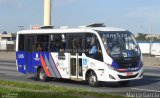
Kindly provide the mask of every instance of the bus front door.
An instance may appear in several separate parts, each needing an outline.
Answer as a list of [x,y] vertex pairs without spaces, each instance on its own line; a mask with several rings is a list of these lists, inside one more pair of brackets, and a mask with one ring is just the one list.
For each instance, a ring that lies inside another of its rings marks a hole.
[[71,78],[74,79],[82,79],[82,73],[83,75],[82,68],[82,52],[84,43],[83,45],[84,40],[83,42],[83,36],[79,36],[81,35],[77,36],[71,36],[69,37],[70,51],[70,57],[71,55],[70,60],[70,70]]

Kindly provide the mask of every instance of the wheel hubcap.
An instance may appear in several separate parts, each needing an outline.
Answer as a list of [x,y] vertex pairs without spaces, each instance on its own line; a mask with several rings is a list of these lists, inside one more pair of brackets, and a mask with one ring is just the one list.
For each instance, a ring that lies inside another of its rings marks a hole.
[[92,85],[94,85],[96,81],[96,77],[93,75],[92,75],[89,80]]
[[40,72],[40,76],[39,74],[41,80],[43,80],[45,75],[44,72]]

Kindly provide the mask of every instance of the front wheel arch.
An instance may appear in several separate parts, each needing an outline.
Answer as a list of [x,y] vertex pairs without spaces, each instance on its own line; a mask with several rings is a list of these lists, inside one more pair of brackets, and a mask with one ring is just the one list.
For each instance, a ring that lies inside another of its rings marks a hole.
[[92,69],[88,69],[86,72],[85,77],[85,81],[87,81],[87,78],[89,74],[93,71]]
[[[36,76],[36,80],[39,80],[44,82],[48,80],[48,78],[42,66],[39,66],[37,69]],[[43,72],[43,80],[40,75],[41,74],[42,74]]]
[[39,78],[38,75],[39,77],[39,72],[42,67],[43,66],[38,66],[36,70],[35,79],[36,82],[37,80],[38,82]]
[[90,69],[86,72],[85,79],[86,77],[86,81],[88,84],[89,85],[93,87],[95,87],[99,86],[99,83],[97,75],[98,74],[94,73],[96,72],[91,69]]

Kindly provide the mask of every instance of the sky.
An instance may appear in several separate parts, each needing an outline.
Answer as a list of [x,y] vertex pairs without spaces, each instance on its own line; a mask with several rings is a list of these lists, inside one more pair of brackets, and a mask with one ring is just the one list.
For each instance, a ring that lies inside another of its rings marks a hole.
[[[156,34],[160,34],[160,0],[52,0],[52,25],[53,25],[57,28],[61,26],[78,27],[78,26],[87,25],[94,23],[105,23],[106,26],[110,26],[115,27],[124,28],[134,33],[148,33],[148,35],[152,29],[152,32]],[[18,26],[24,26],[25,29],[29,29],[31,24],[32,25],[37,25],[42,26],[43,24],[43,14],[44,0],[0,0],[0,34],[4,31],[11,32],[16,32],[21,28]]]

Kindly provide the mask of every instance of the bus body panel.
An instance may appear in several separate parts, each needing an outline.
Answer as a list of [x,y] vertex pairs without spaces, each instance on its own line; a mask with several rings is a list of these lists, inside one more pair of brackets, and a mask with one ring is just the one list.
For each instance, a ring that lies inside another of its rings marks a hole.
[[25,74],[26,74],[27,58],[27,56],[26,52],[22,51],[18,51],[20,52],[16,52],[16,57],[17,63],[16,61],[17,65],[16,63],[17,67],[17,70],[22,73]]
[[96,60],[92,58],[88,57],[83,53],[82,56],[82,62],[83,72],[84,70],[83,75],[84,75],[83,80],[85,80],[85,77],[87,70],[91,69],[92,70],[95,72],[99,81],[104,80],[103,77],[105,76],[104,72],[105,70],[105,66],[103,62]]
[[[26,74],[26,72],[31,73],[36,73],[36,68],[42,64],[40,60],[41,60],[40,57],[41,54],[44,60],[45,60],[46,66],[46,67],[49,71],[51,75],[51,77],[62,78],[70,79],[71,78],[70,76],[69,61],[71,60],[67,59],[70,57],[69,53],[65,53],[66,60],[58,60],[58,53],[40,52],[34,52],[33,55],[33,65],[27,65],[26,62],[26,58],[27,56],[25,52],[17,52],[16,55],[17,55],[18,67],[19,72]],[[99,61],[95,61],[94,59],[87,57],[84,53],[82,56],[82,60],[83,76],[83,80],[85,80],[85,75],[87,70],[91,69],[95,72],[97,76],[99,81],[107,81],[114,82],[127,80],[131,80],[143,78],[140,76],[143,72],[143,69],[140,70],[136,72],[131,73],[134,75],[139,74],[136,77],[132,78],[125,79],[121,79],[117,76],[120,75],[125,77],[127,77],[127,73],[120,73],[116,71],[112,70],[109,69],[105,63]],[[111,75],[116,79],[112,79],[108,76]],[[33,70],[34,68],[34,72]]]
[[51,55],[54,61],[54,62],[51,64],[55,66],[53,68],[58,70],[55,70],[55,73],[58,74],[58,72],[61,76],[61,78],[64,78],[69,79],[70,77],[70,65],[69,67],[70,63],[69,65],[70,59],[69,60],[70,56],[69,53],[65,53],[62,55],[57,54],[59,53],[51,53]]
[[40,65],[41,67],[40,56],[40,52],[33,52],[32,55],[32,65],[30,65],[34,67],[32,67],[33,69],[32,71],[35,75],[37,73],[37,69]]
[[33,58],[32,53],[27,53],[26,58],[27,58],[26,61],[27,59],[27,64],[26,68],[27,72],[32,73],[33,73],[34,68],[33,65],[33,61],[32,63],[33,59],[32,56]]

